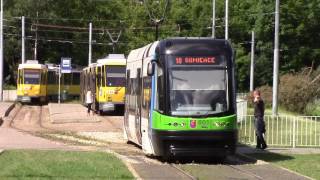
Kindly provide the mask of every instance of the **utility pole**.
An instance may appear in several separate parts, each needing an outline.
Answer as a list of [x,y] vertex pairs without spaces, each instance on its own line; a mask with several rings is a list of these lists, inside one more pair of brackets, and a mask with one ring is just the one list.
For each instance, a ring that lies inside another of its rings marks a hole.
[[254,31],[252,31],[251,47],[251,58],[250,73],[250,91],[253,91],[254,89],[254,62],[255,46],[255,38]]
[[228,34],[228,15],[229,17],[228,12],[228,8],[229,0],[226,0],[225,5],[225,39],[228,40],[229,39]]
[[272,114],[275,115],[273,116],[278,115],[278,100],[279,80],[278,76],[279,72],[279,17],[279,12],[280,0],[276,0],[275,15],[275,28],[274,47],[274,61],[273,80],[273,91],[272,110]]
[[0,102],[4,101],[3,100],[3,0],[1,0],[1,6],[0,11],[1,9],[0,16]]
[[[37,60],[37,52],[38,38],[38,34],[37,29],[38,31],[38,26],[37,24],[36,26],[36,34],[34,48],[34,60]],[[37,12],[37,23],[38,25],[38,10]]]
[[89,23],[89,48],[88,63],[88,67],[92,62],[92,23]]
[[215,0],[213,0],[213,4],[212,11],[213,12],[212,15],[212,38],[215,38],[215,2],[216,4]]
[[22,64],[26,63],[25,62],[25,18],[23,15],[21,19],[22,21],[22,46],[21,50],[22,50],[21,54]]

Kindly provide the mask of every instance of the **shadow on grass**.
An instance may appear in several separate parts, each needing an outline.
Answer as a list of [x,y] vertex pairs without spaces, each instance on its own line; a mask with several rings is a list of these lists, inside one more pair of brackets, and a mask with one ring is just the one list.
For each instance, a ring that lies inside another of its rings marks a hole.
[[257,159],[269,162],[277,162],[290,160],[294,159],[294,157],[287,155],[280,154],[271,152],[267,152],[263,153],[258,153],[250,154],[248,155]]
[[268,148],[268,149],[264,150],[256,149],[250,146],[244,145],[240,144],[242,145],[239,145],[239,149],[238,153],[242,155],[248,156],[248,157],[252,158],[269,162],[276,162],[289,160],[294,159],[294,157],[287,155],[271,152],[268,150],[273,148]]

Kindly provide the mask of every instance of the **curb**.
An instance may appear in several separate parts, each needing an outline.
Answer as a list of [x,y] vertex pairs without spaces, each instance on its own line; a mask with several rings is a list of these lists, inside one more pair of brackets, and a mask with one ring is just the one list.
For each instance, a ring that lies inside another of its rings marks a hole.
[[132,174],[134,177],[134,179],[141,180],[143,179],[133,167],[126,159],[125,156],[122,155],[110,149],[106,149],[105,152],[115,155],[117,158],[121,160]]
[[[3,117],[0,117],[0,125],[1,127],[4,122],[3,118],[8,116],[10,113],[14,108],[16,104],[16,102],[13,103],[9,106],[5,112]],[[0,152],[1,154],[1,149]]]
[[16,102],[14,102],[14,103],[9,106],[9,107],[5,112],[4,117],[7,117],[14,108],[16,104]]

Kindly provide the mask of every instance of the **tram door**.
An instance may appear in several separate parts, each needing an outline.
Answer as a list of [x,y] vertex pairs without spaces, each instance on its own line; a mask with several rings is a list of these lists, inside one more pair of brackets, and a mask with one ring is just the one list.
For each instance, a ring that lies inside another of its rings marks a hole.
[[137,74],[136,79],[137,77],[136,92],[136,98],[137,96],[136,103],[135,121],[136,130],[136,134],[137,140],[139,144],[142,144],[142,140],[141,123],[141,114],[142,100],[141,96],[142,90],[142,83],[141,70],[139,67],[137,70]]

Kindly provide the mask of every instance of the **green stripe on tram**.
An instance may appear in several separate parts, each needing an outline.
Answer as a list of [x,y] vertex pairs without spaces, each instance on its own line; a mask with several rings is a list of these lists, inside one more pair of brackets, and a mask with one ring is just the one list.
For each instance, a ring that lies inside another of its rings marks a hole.
[[232,115],[223,117],[215,117],[201,118],[179,117],[174,117],[163,115],[156,111],[153,111],[153,115],[152,126],[153,129],[162,130],[179,130],[183,131],[186,130],[190,131],[195,130],[204,130],[202,131],[209,130],[233,130],[237,128],[237,120],[236,115]]

